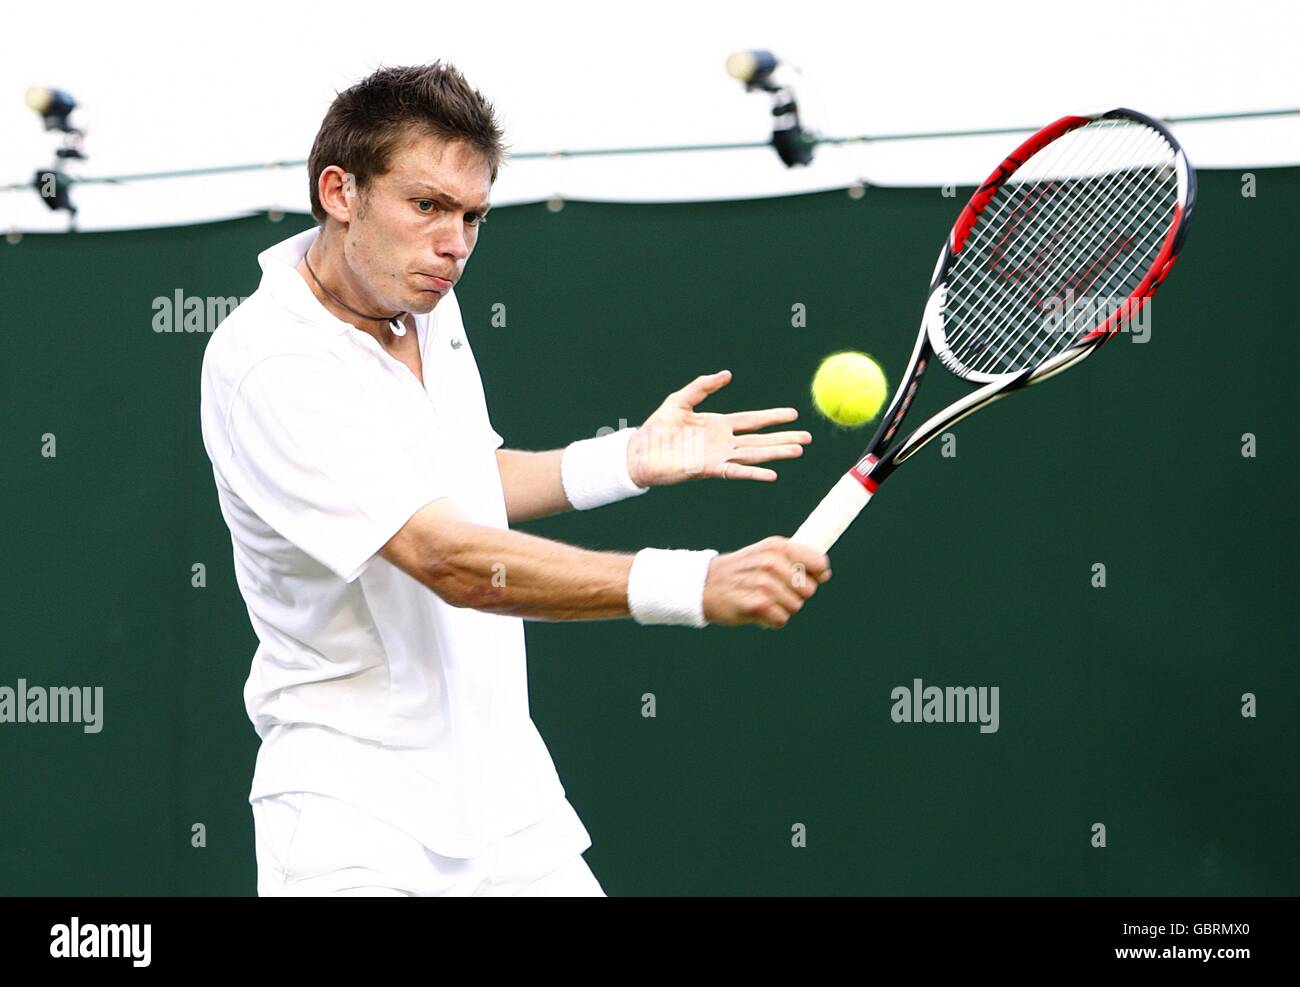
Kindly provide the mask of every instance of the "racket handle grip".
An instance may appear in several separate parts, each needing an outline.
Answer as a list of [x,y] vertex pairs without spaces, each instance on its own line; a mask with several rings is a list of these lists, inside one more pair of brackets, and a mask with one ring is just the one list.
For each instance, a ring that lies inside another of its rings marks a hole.
[[830,549],[870,500],[872,493],[850,474],[846,473],[828,493],[791,538],[790,540],[816,549],[825,553]]

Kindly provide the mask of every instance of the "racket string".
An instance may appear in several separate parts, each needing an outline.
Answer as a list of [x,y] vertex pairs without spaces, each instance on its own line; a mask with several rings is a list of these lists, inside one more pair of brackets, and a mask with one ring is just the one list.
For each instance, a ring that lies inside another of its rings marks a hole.
[[[1062,161],[1070,154],[1075,152],[1069,134],[1055,141],[1024,164],[1013,177],[1017,186],[1033,191],[1062,172]],[[968,242],[978,244],[981,239],[989,237],[991,229],[1001,222],[1004,212],[1014,204],[1014,200],[1004,196],[985,210],[968,237]],[[1112,130],[1123,124],[1121,120],[1105,120],[1105,130]],[[1031,165],[1043,173],[1029,185],[1027,180],[1032,175]],[[1094,147],[1101,148],[1101,142],[1095,142]]]
[[[1065,169],[1063,159],[1075,152],[1069,134],[1055,142],[1024,165],[1009,184],[1012,190],[1018,191],[1024,196],[1040,194],[1045,183],[1049,185],[1056,183]],[[994,193],[996,201],[986,208],[968,237],[967,242],[972,249],[979,250],[1001,229],[1007,218],[1004,214],[1016,207],[1019,200],[1015,195]],[[1094,157],[1077,161],[1073,167],[1080,168],[1097,167],[1096,153],[1106,149],[1102,141],[1092,143]],[[1031,185],[1027,180],[1032,166],[1042,173]],[[1119,121],[1107,120],[1107,130],[1112,130],[1119,125]]]
[[[1048,274],[1047,283],[1056,284],[1069,272],[1076,272],[1064,283],[1064,294],[1056,293],[1047,300],[1056,307],[1044,320],[1042,305],[1032,299],[1025,316],[1028,328],[1017,334],[1006,333],[1003,344],[977,361],[974,370],[980,373],[990,372],[1002,362],[1013,367],[1035,365],[1052,354],[1052,343],[1071,345],[1085,332],[1106,320],[1093,317],[1099,308],[1116,307],[1137,287],[1153,259],[1163,237],[1148,235],[1167,228],[1166,216],[1172,213],[1162,207],[1163,194],[1153,177],[1146,184],[1130,188],[1121,180],[1109,192],[1108,203],[1143,197],[1131,207],[1135,217],[1126,225],[1108,222],[1098,223],[1090,236],[1077,238],[1064,254],[1061,262]],[[1118,263],[1098,266],[1116,247]],[[1087,268],[1080,267],[1089,258],[1094,258]],[[1075,278],[1084,278],[1077,286],[1070,282]]]
[[[1103,249],[1108,254],[1115,250],[1119,262],[1098,271],[1096,276],[1088,285],[1068,286],[1057,311],[1048,316],[1039,334],[1027,334],[1017,353],[1008,357],[1006,352],[995,355],[999,359],[1008,359],[1017,365],[1036,364],[1045,358],[1054,341],[1061,340],[1071,346],[1085,333],[1104,323],[1136,289],[1154,260],[1164,235],[1153,237],[1148,235],[1169,228],[1163,215],[1153,214],[1138,220],[1142,225],[1136,229],[1108,231],[1103,240],[1089,245],[1090,250]],[[1150,202],[1160,203],[1164,196],[1156,190],[1149,195]],[[987,370],[994,363],[982,361],[981,371]],[[1091,266],[1085,273],[1092,274]]]
[[[1052,188],[1061,182],[1046,176],[1058,176],[1066,171],[1061,160],[1071,149],[1063,147],[1040,166],[1043,176],[1026,188],[1026,183],[1016,183],[998,202],[997,209],[979,228],[978,233],[962,250],[968,257],[955,265],[950,284],[954,295],[960,297],[964,281],[976,281],[976,276],[983,273],[980,265],[969,258],[980,259],[982,251],[994,236],[1006,226],[1007,210],[1013,210],[1029,196],[1038,197],[1044,193],[1044,181]],[[1015,284],[1005,280],[992,291],[976,295],[975,304],[967,314],[969,328],[966,334],[968,340],[981,326],[981,321],[996,311],[1011,308],[1013,301],[1023,307],[1025,296],[1033,287],[1024,283]],[[1072,196],[1069,187],[1050,204],[1041,224],[1044,233],[1033,249],[1035,253],[1043,247],[1042,241],[1052,229],[1051,222],[1068,213],[1078,197],[1081,186],[1073,186],[1077,193]],[[1099,143],[1093,143],[1092,156],[1074,163],[1075,169],[1093,169],[1100,165],[1097,155],[1107,149]],[[950,346],[956,348],[965,342],[959,329],[950,339]],[[1114,156],[1118,157],[1127,147],[1127,143],[1113,148]],[[1066,252],[1058,252],[1063,263]],[[1080,226],[1078,233],[1082,236],[1084,229]]]
[[[1112,266],[1109,273],[1089,294],[1066,296],[1074,299],[1075,304],[1063,306],[1061,311],[1051,316],[1040,339],[1034,340],[1031,334],[1009,361],[1017,365],[1036,365],[1048,357],[1053,339],[1065,339],[1071,346],[1086,333],[1103,324],[1122,309],[1154,262],[1168,229],[1176,196],[1172,196],[1167,209],[1164,202],[1165,193],[1154,187],[1148,194],[1142,206],[1153,205],[1158,206],[1136,221],[1142,225],[1130,232],[1122,247],[1129,255],[1124,263]],[[1106,249],[1110,249],[1123,234],[1118,232]],[[1033,350],[1026,352],[1032,340]],[[1128,244],[1137,244],[1129,250]]]
[[[963,248],[963,255],[985,263],[957,261],[951,281],[951,309],[956,327],[948,342],[959,362],[967,370],[973,356],[980,371],[998,369],[999,361],[1009,362],[1002,372],[1011,371],[1032,346],[1034,356],[1051,355],[1050,342],[1063,334],[1039,332],[1038,319],[1031,319],[1029,331],[1016,334],[1001,326],[1000,345],[981,345],[977,352],[970,344],[984,342],[992,315],[1019,311],[1021,324],[1025,313],[1041,315],[1046,286],[1055,286],[1069,274],[1078,274],[1086,257],[1094,257],[1108,235],[1111,243],[1138,243],[1127,264],[1111,264],[1077,287],[1098,296],[1098,285],[1106,291],[1136,287],[1134,258],[1143,262],[1151,247],[1150,236],[1168,213],[1161,199],[1160,179],[1172,173],[1167,162],[1173,150],[1150,140],[1157,133],[1141,126],[1132,127],[1117,141],[1086,140],[1082,157],[1076,149],[1057,148],[1040,163],[1033,159],[1025,165],[1041,173],[1035,181],[1010,183],[988,216]],[[985,271],[989,249],[1003,247],[1020,222],[1032,219],[1040,230],[1036,239],[1003,251],[1038,267],[1018,279],[1004,276],[997,286]],[[1126,224],[1114,222],[1121,214],[1115,205],[1141,198],[1137,219]],[[1071,217],[1074,236],[1061,243],[1062,217]],[[1072,305],[1061,316],[1067,327],[1075,323],[1081,311]],[[1044,248],[1054,250],[1048,269],[1042,269]],[[1085,207],[1090,222],[1078,223],[1073,215]],[[1142,184],[1138,163],[1150,172]],[[1108,119],[1104,130],[1113,131],[1117,122]],[[1072,172],[1077,176],[1068,180],[1058,176]],[[973,301],[964,297],[974,289]],[[1075,341],[1065,334],[1066,344]],[[1017,353],[1006,361],[1013,348]]]
[[[1104,322],[1134,291],[1153,262],[1167,230],[1176,196],[1165,202],[1165,192],[1175,193],[1162,179],[1170,165],[1164,163],[1153,166],[1132,164],[1124,175],[1134,180],[1113,182],[1103,203],[1093,205],[1092,216],[1103,215],[1103,222],[1096,224],[1096,236],[1080,240],[1062,264],[1066,271],[1089,258],[1095,258],[1082,274],[1095,276],[1077,284],[1065,281],[1067,303],[1072,296],[1082,302],[1059,313],[1059,330],[1049,322],[1042,336],[1028,335],[1015,355],[1008,357],[1015,365],[1035,365],[1047,357],[1054,337],[1071,345],[1085,332]],[[1151,153],[1163,150],[1169,159],[1173,152],[1157,133],[1149,130],[1140,146],[1139,160],[1150,160]],[[1126,206],[1122,216],[1116,218],[1117,204]],[[1111,309],[1098,318],[1099,306]],[[981,371],[995,365],[995,361],[988,361]],[[1108,263],[1115,256],[1120,262]],[[1008,359],[1005,352],[999,358]]]
[[[1009,333],[1004,323],[992,337],[987,330],[995,315],[1001,313],[1005,324],[1018,311],[1021,325],[1025,314],[1040,315],[1047,286],[1058,288],[1065,276],[1091,275],[1076,286],[1097,296],[1126,287],[1131,293],[1150,264],[1146,257],[1162,242],[1164,229],[1176,198],[1167,180],[1173,176],[1172,150],[1158,133],[1142,125],[1130,125],[1119,140],[1087,140],[1026,162],[1023,171],[1040,173],[1036,180],[1011,183],[996,193],[1000,198],[963,247],[950,282],[950,306],[956,327],[948,342],[956,360],[967,372],[973,356],[979,372],[1015,369],[1026,353],[1050,358],[1053,338],[1071,345],[1075,338],[1066,333],[1042,332],[1035,318],[1027,331]],[[999,267],[999,260],[1038,265],[1018,279],[1005,276],[996,286],[983,266]],[[1023,221],[1036,224],[1038,237],[1008,247],[988,265],[989,247],[1003,247]],[[1099,264],[1097,249],[1110,250],[1118,243],[1122,247],[1109,264]],[[1071,306],[1061,315],[1067,329],[1078,322],[1079,306]],[[1062,217],[1071,218],[1072,238],[1062,243]],[[1114,132],[1118,122],[1108,119],[1099,130]],[[1045,247],[1052,250],[1046,270],[1041,269]],[[1074,215],[1084,208],[1089,221],[1080,224]],[[1088,268],[1081,267],[1089,257],[1094,261]],[[1018,209],[1025,212],[1015,224]]]
[[[1104,198],[1094,193],[1092,211],[1096,213],[1110,205],[1121,191],[1122,175],[1116,172],[1114,160],[1103,163],[1096,155],[1109,151],[1112,159],[1119,159],[1129,150],[1130,143],[1105,147],[1093,141],[1090,156],[1074,163],[1071,170],[1101,172],[1091,178],[1077,179],[1069,186],[1054,177],[1041,178],[1033,183],[1017,183],[1003,195],[990,219],[983,222],[969,246],[970,256],[978,257],[992,245],[992,239],[1000,234],[1005,239],[1008,234],[1006,229],[1018,209],[1046,198],[1049,190],[1053,190],[1049,202],[1038,208],[1037,225],[1043,230],[1038,242],[1019,249],[1019,253],[1041,258],[1043,248],[1058,231],[1060,217],[1069,214],[1092,189],[1102,187]],[[1004,280],[997,290],[984,292],[977,300],[977,306],[966,311],[969,331],[977,328],[982,317],[997,307],[1009,308],[1013,294],[1022,309],[1028,296],[1072,264],[1076,264],[1091,242],[1083,237],[1089,230],[1085,224],[1078,224],[1075,241],[1056,243],[1056,265],[1046,272],[1038,271],[1035,278],[1023,278],[1018,281]],[[1040,168],[1049,177],[1067,171],[1059,164],[1064,152],[1058,151]],[[959,263],[954,272],[954,286],[960,290],[963,272],[980,273],[978,266],[971,268]],[[964,340],[954,333],[951,344],[958,347]],[[1106,232],[1104,227],[1090,231],[1099,237]],[[1131,143],[1135,136],[1131,130],[1128,136]]]

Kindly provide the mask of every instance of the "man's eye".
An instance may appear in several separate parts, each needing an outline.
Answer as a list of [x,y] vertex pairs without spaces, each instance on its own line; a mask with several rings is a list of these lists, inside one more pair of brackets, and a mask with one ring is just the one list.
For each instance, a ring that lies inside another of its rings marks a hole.
[[[424,199],[415,200],[418,210],[422,213],[430,215],[439,208],[438,203],[432,200]],[[465,214],[466,222],[471,226],[477,226],[486,223],[486,217],[476,213],[472,212]]]

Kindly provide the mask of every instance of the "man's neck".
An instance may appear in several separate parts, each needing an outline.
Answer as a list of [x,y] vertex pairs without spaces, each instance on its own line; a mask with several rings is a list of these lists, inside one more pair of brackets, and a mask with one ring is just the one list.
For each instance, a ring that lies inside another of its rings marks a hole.
[[[355,303],[332,275],[328,259],[321,254],[319,237],[295,268],[319,302],[330,314],[370,335],[388,350],[397,348],[403,338],[393,332],[390,322],[383,318],[370,319],[358,315],[331,297],[330,291],[356,311],[366,311],[365,306]],[[413,317],[408,313],[403,313],[401,321],[408,329],[408,336],[415,327]],[[328,292],[322,289],[317,279],[328,288]]]

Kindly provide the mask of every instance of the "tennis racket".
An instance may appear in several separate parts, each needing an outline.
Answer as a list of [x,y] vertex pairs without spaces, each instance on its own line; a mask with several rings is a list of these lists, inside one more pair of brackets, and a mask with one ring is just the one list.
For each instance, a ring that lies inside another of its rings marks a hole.
[[[822,500],[790,540],[827,552],[894,470],[945,429],[1000,398],[1075,366],[1125,327],[1166,278],[1182,246],[1195,201],[1196,177],[1176,139],[1163,124],[1139,112],[1121,108],[1093,115],[1063,117],[1032,136],[1008,156],[967,202],[938,257],[916,343],[904,376],[863,455]],[[948,371],[977,387],[896,441],[924,373],[936,358]]]

